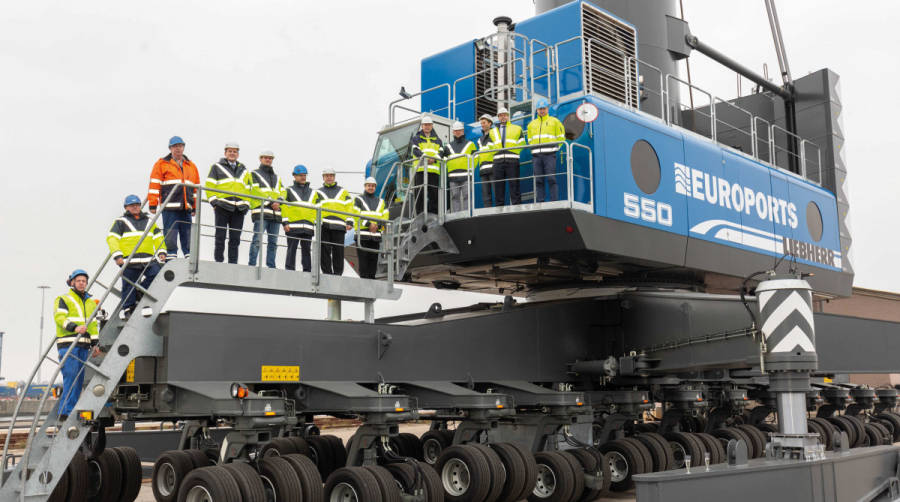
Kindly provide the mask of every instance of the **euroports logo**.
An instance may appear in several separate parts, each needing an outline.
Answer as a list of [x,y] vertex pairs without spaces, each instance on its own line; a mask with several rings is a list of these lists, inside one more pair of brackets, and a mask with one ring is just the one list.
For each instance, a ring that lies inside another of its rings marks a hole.
[[759,219],[795,229],[798,225],[797,208],[793,203],[743,186],[676,162],[674,163],[675,189],[679,194],[748,215],[755,214]]

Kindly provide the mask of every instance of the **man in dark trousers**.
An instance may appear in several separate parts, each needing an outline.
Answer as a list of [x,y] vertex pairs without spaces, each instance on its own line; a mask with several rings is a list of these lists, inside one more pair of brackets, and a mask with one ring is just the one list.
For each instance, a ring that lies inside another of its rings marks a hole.
[[[308,207],[300,207],[282,203],[281,209],[282,215],[282,221],[287,238],[287,255],[284,267],[288,270],[296,270],[296,253],[298,245],[301,249],[301,265],[304,272],[311,272],[311,243],[315,233],[316,209]],[[321,199],[321,194],[310,187],[310,183],[307,181],[308,171],[304,165],[296,165],[292,172],[294,184],[286,189],[285,201],[310,205],[317,205]]]
[[493,127],[490,132],[491,144],[491,149],[501,150],[494,153],[493,162],[493,168],[495,203],[497,207],[505,205],[506,185],[508,180],[509,187],[510,205],[516,205],[520,203],[519,158],[521,148],[525,143],[525,138],[521,127],[510,122],[508,109],[501,107],[498,111],[498,124]]
[[346,225],[347,215],[333,212],[334,211],[353,212],[353,200],[349,192],[338,185],[335,180],[336,176],[335,170],[327,167],[323,172],[323,186],[317,189],[321,196],[319,204],[322,209],[322,234],[320,238],[320,259],[321,269],[325,274],[342,275],[344,264],[344,239],[346,231]]
[[225,258],[225,241],[228,236],[228,263],[234,264],[238,263],[238,251],[241,233],[245,216],[250,207],[249,198],[211,191],[217,189],[243,194],[249,194],[251,190],[251,175],[246,166],[237,160],[239,155],[239,145],[235,142],[230,142],[225,145],[223,158],[211,166],[205,185],[209,202],[214,207],[215,225],[214,258],[216,262],[223,262]]
[[437,213],[440,176],[442,141],[434,132],[433,119],[425,114],[421,120],[421,129],[414,134],[410,141],[410,150],[412,158],[416,160],[416,170],[413,180],[413,185],[416,189],[416,213],[422,213],[425,207],[425,198],[427,193],[427,208],[429,213]]
[[485,152],[491,149],[490,131],[493,124],[493,120],[491,116],[487,114],[483,114],[479,120],[482,130],[482,134],[478,141],[478,148],[479,152],[476,157],[476,163],[478,167],[478,172],[481,182],[481,191],[483,207],[487,208],[493,206],[493,192],[492,188],[493,176],[493,152]]
[[[147,232],[147,228],[150,223],[150,217],[141,211],[141,199],[136,195],[128,195],[124,201],[125,213],[114,221],[107,235],[107,243],[115,263],[122,268],[128,260],[128,266],[124,269],[122,277],[122,301],[120,315],[123,319],[129,317],[139,298],[132,284],[138,284],[147,290],[158,273],[167,256],[162,233],[154,223]],[[148,233],[138,247],[138,243],[145,232]]]
[[364,193],[356,197],[354,203],[358,217],[360,247],[358,251],[359,259],[359,274],[361,278],[374,279],[377,270],[378,258],[378,250],[380,246],[384,224],[371,219],[387,220],[389,216],[389,211],[383,199],[376,195],[376,180],[372,177],[367,177],[364,183]]

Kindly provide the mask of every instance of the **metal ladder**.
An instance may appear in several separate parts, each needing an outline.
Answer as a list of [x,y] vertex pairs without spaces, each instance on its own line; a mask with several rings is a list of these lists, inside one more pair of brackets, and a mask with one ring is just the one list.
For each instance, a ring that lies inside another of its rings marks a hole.
[[[390,270],[387,260],[394,260],[392,269],[395,280],[402,281],[410,264],[418,255],[437,254],[459,254],[458,248],[449,234],[441,223],[441,214],[445,209],[445,187],[441,186],[438,199],[438,214],[428,212],[427,191],[424,186],[414,185],[411,181],[404,186],[398,180],[398,190],[404,195],[401,209],[394,229],[382,243],[382,252],[386,246],[395,252],[379,254],[377,277],[386,277]],[[410,172],[408,179],[412,180],[419,162],[412,162],[409,167]],[[422,212],[418,212],[416,202],[422,198]],[[442,162],[442,172],[444,167]]]
[[[100,418],[113,391],[134,358],[145,356],[161,356],[163,348],[162,336],[147,337],[161,307],[175,287],[169,287],[165,280],[156,280],[148,291],[135,284],[135,288],[144,295],[134,308],[134,314],[122,323],[118,317],[119,307],[113,309],[110,322],[105,323],[99,334],[99,345],[108,351],[99,364],[84,360],[85,389],[71,389],[81,393],[73,411],[63,423],[56,422],[52,412],[38,428],[40,413],[36,413],[29,429],[24,455],[11,471],[6,471],[9,457],[9,445],[15,423],[24,399],[24,392],[17,403],[4,445],[2,464],[4,471],[3,483],[0,487],[0,501],[45,501],[65,472],[70,462]],[[112,260],[109,253],[89,283],[88,292],[96,284],[105,290],[93,314],[85,321],[88,326],[98,317],[104,302],[111,295],[120,297],[120,292],[112,286],[121,278],[132,257],[127,258],[108,287],[97,280]],[[57,366],[49,382],[56,381],[64,363],[71,357],[75,344],[71,345],[59,362],[48,356],[55,343],[54,339],[47,347],[31,373],[25,388],[32,386],[38,368],[46,359]],[[153,215],[136,247],[146,239],[162,211]],[[38,410],[43,409],[50,392],[50,384],[42,395]],[[160,272],[161,278],[171,268],[168,264]]]

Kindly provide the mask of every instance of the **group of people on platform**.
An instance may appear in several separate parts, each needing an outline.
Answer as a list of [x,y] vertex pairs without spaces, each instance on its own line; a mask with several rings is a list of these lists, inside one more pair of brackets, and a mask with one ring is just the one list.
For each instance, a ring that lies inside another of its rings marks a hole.
[[497,207],[506,205],[507,185],[510,205],[521,204],[520,179],[520,155],[525,145],[531,145],[534,186],[534,201],[539,203],[548,200],[553,201],[559,198],[556,178],[557,152],[566,138],[564,125],[556,118],[549,115],[549,102],[542,98],[536,102],[537,116],[524,128],[510,122],[509,110],[503,107],[498,110],[496,125],[491,115],[485,114],[479,118],[482,133],[476,144],[466,138],[464,125],[458,121],[451,125],[452,138],[445,145],[434,131],[434,120],[426,115],[421,120],[421,128],[410,139],[410,152],[417,165],[413,181],[415,187],[424,187],[416,201],[416,209],[420,213],[426,205],[429,212],[437,212],[440,181],[440,161],[446,161],[447,183],[451,213],[469,208],[469,175],[470,159],[474,160],[473,166],[480,180],[483,207]]
[[[258,168],[250,169],[239,160],[240,148],[236,142],[225,143],[224,156],[211,166],[203,187],[214,212],[214,260],[222,262],[236,263],[246,214],[250,213],[253,228],[248,265],[256,266],[264,234],[266,238],[266,266],[275,268],[278,235],[283,227],[287,240],[286,270],[295,270],[298,247],[302,272],[312,271],[312,243],[316,237],[321,242],[320,265],[323,274],[343,275],[344,247],[358,242],[359,277],[375,279],[382,236],[389,215],[386,203],[376,193],[376,179],[365,178],[363,193],[355,197],[337,183],[334,169],[323,169],[323,186],[312,189],[306,166],[296,165],[292,171],[293,183],[285,187],[273,168],[274,154],[268,150],[260,152]],[[469,167],[471,158],[481,180],[484,207],[505,205],[507,183],[511,204],[520,204],[519,157],[524,144],[536,145],[532,150],[536,203],[545,201],[545,185],[549,190],[549,200],[559,199],[555,177],[557,150],[565,138],[565,128],[556,118],[549,116],[547,100],[537,101],[537,116],[525,130],[509,121],[509,110],[500,108],[497,125],[488,114],[480,116],[482,135],[476,144],[466,139],[463,123],[457,122],[452,126],[452,137],[445,145],[434,132],[432,118],[423,116],[420,129],[410,139],[410,153],[418,162],[413,184],[427,187],[428,211],[437,213],[440,161],[446,160],[450,209],[457,212],[469,207]],[[167,260],[177,257],[179,246],[184,257],[190,257],[193,219],[200,200],[197,188],[187,186],[201,184],[197,167],[184,153],[185,141],[175,135],[168,141],[169,154],[156,161],[151,172],[147,202],[151,214],[161,211],[162,230],[142,210],[142,200],[136,194],[124,197],[124,213],[113,221],[106,238],[111,257],[122,270],[121,303],[120,316],[128,318],[140,298],[139,290],[147,290]],[[99,304],[88,292],[89,276],[84,269],[75,269],[67,278],[68,291],[57,298],[54,318],[57,330],[56,343],[61,362],[72,344],[71,356],[62,363],[63,393],[58,413],[64,421],[76,404],[83,381],[83,362],[98,352],[98,319],[91,320]],[[417,202],[419,212],[426,206],[424,195]]]

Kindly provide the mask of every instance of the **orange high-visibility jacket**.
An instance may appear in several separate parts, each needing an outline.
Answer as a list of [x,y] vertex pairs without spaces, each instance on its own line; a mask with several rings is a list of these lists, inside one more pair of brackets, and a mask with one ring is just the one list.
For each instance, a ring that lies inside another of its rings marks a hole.
[[154,164],[149,185],[148,196],[148,203],[151,210],[156,209],[168,196],[173,189],[177,191],[163,210],[193,210],[196,206],[196,189],[186,189],[176,184],[186,182],[199,184],[199,177],[196,165],[185,156],[181,167],[172,158],[171,154],[160,159]]

